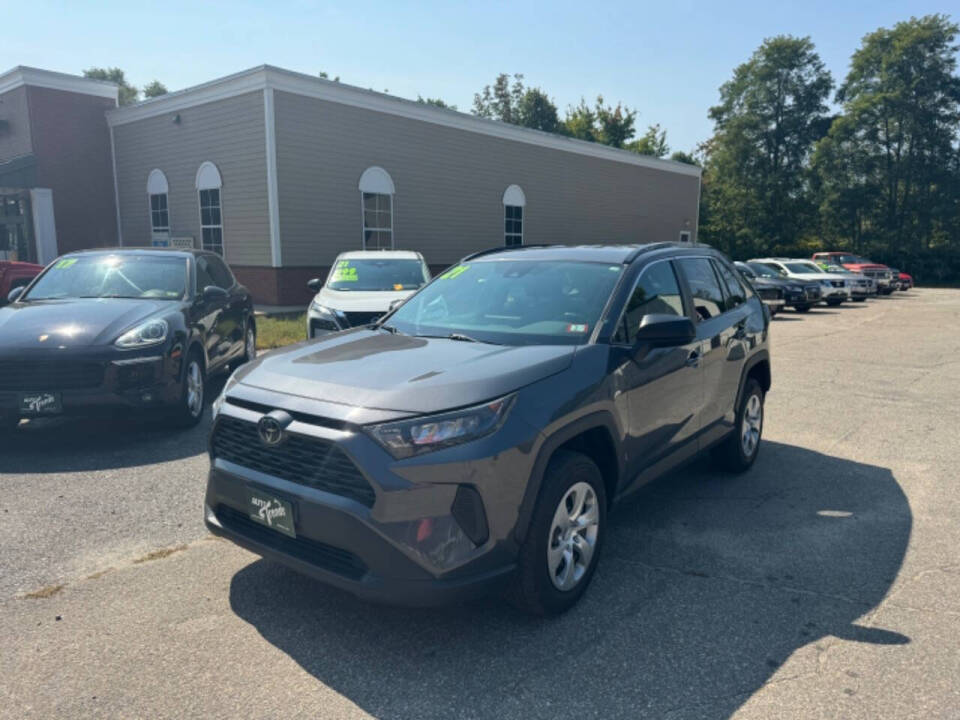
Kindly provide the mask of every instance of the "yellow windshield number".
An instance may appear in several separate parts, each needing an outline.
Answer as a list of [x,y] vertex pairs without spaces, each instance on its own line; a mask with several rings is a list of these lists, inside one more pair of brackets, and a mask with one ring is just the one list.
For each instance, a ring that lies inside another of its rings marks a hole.
[[454,279],[468,270],[470,266],[468,265],[458,265],[440,276],[441,279]]

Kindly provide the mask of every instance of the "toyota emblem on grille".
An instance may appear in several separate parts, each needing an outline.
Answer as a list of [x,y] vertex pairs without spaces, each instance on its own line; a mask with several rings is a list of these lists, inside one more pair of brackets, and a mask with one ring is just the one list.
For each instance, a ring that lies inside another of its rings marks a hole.
[[278,446],[285,438],[285,429],[293,419],[288,413],[278,410],[270,413],[260,418],[257,425],[258,433],[262,443],[268,446]]

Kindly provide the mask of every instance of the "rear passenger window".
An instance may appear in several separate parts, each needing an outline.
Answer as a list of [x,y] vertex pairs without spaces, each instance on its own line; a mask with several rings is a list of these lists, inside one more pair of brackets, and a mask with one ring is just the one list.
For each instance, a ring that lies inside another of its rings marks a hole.
[[642,273],[624,311],[619,325],[613,339],[615,343],[632,344],[635,340],[637,330],[643,317],[652,314],[664,314],[681,316],[685,314],[679,286],[670,262],[658,262],[645,269]]
[[208,270],[216,285],[224,289],[229,289],[233,287],[234,283],[233,275],[223,260],[219,256],[211,255],[205,258],[208,263]]
[[740,282],[723,262],[714,261],[714,266],[718,273],[723,283],[725,290],[725,310],[730,310],[744,303],[746,298]]
[[707,320],[722,314],[726,302],[716,274],[713,269],[711,261],[705,258],[682,258],[677,261],[681,267],[689,285],[697,314],[701,320]]

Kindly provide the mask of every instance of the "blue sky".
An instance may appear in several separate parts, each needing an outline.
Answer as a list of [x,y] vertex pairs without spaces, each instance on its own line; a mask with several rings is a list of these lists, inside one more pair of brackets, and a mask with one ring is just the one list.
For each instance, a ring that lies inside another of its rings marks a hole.
[[766,37],[783,33],[812,36],[820,55],[837,80],[842,79],[851,54],[865,33],[914,15],[946,11],[960,21],[960,2],[803,2],[694,2],[675,0],[653,3],[506,3],[382,2],[323,3],[306,0],[259,2],[140,2],[132,0],[91,3],[32,1],[15,3],[16,24],[25,33],[5,32],[0,47],[0,71],[20,64],[76,73],[89,66],[119,66],[140,86],[157,77],[172,91],[266,62],[310,74],[325,70],[346,82],[412,98],[420,95],[440,97],[469,111],[474,93],[501,72],[523,72],[528,84],[543,87],[561,108],[602,92],[607,101],[622,101],[639,111],[638,127],[660,122],[673,149],[690,149],[712,132],[706,110],[717,101],[717,89]]

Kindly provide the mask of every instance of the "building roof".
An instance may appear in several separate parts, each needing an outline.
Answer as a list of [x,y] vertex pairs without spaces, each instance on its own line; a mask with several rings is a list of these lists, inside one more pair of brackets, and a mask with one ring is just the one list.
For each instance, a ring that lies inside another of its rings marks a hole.
[[639,154],[605,145],[522,127],[402,98],[268,65],[263,65],[107,112],[107,121],[113,127],[256,91],[276,90],[367,109],[490,136],[618,162],[696,177],[701,175],[700,167]]
[[117,102],[119,89],[115,83],[106,81],[87,78],[80,76],[23,66],[18,66],[0,75],[0,94],[4,93],[22,86],[32,86],[89,95],[111,99]]

